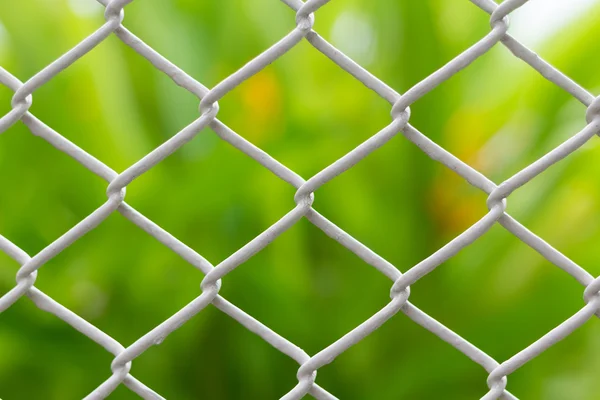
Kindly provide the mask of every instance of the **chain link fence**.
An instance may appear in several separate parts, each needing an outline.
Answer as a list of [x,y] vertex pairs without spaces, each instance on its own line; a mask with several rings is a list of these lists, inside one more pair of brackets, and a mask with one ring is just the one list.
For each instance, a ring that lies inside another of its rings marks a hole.
[[[556,163],[573,153],[600,132],[600,97],[596,98],[507,33],[510,13],[525,4],[528,0],[506,0],[499,5],[491,0],[470,0],[490,17],[491,31],[475,44],[401,95],[343,54],[312,29],[316,12],[330,0],[282,0],[296,15],[296,27],[279,41],[210,90],[156,52],[123,26],[124,7],[133,0],[97,0],[106,7],[104,24],[69,51],[24,83],[0,67],[0,83],[14,91],[11,110],[0,119],[0,134],[19,121],[23,122],[33,133],[76,160],[84,167],[108,182],[107,202],[37,254],[30,256],[9,240],[0,235],[0,249],[20,264],[15,287],[0,297],[0,312],[10,307],[23,296],[27,296],[41,309],[58,317],[114,355],[111,367],[112,373],[85,399],[104,399],[122,384],[146,400],[163,398],[130,374],[132,361],[211,304],[234,319],[299,364],[297,385],[280,397],[287,400],[299,399],[309,394],[318,399],[336,399],[334,395],[316,383],[317,371],[400,312],[461,352],[488,372],[488,393],[482,393],[482,399],[516,399],[507,389],[507,376],[574,331],[595,315],[600,316],[600,281],[522,225],[505,211],[510,194]],[[433,142],[409,123],[411,105],[497,45],[506,46],[512,54],[585,105],[587,126],[541,158],[498,185]],[[480,237],[496,223],[502,226],[549,261],[569,274],[583,286],[584,305],[578,312],[516,355],[500,363],[410,303],[410,286]],[[219,110],[218,101],[233,89],[279,58],[304,39],[341,68],[390,103],[392,120],[387,126],[325,169],[306,180],[236,133],[216,118]],[[398,134],[415,144],[432,159],[450,168],[476,188],[486,193],[489,212],[468,229],[436,252],[404,273],[351,236],[312,208],[315,192],[323,185],[352,167]],[[219,294],[222,278],[265,247],[303,217],[391,280],[390,302],[382,309],[334,343],[312,356],[237,307]],[[46,125],[29,111],[33,93],[112,34],[199,99],[199,117],[160,146],[122,172],[118,173]],[[209,127],[222,139],[243,152],[297,190],[294,198],[296,206],[265,231],[222,262],[215,266],[124,201],[127,185],[183,146],[205,127]],[[129,346],[124,346],[35,287],[38,269],[98,225],[114,212],[118,212],[205,274],[200,295],[172,316]]]

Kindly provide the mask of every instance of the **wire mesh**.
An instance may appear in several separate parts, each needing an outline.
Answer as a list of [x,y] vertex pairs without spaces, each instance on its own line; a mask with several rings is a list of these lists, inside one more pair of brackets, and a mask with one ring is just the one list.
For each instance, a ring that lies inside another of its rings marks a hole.
[[[346,56],[313,30],[315,12],[330,0],[282,0],[296,15],[296,27],[279,41],[210,90],[147,45],[123,26],[124,7],[133,0],[97,0],[105,6],[105,23],[92,34],[24,83],[0,67],[0,83],[14,91],[11,110],[0,119],[0,134],[20,120],[33,133],[76,160],[84,167],[108,182],[107,202],[33,257],[0,235],[0,249],[21,265],[16,275],[16,286],[0,297],[0,313],[25,295],[41,309],[58,317],[114,355],[110,374],[85,399],[104,399],[122,384],[146,400],[164,398],[130,374],[132,361],[211,304],[234,319],[299,364],[296,386],[280,398],[288,400],[302,398],[308,394],[318,399],[333,399],[337,398],[316,383],[317,371],[400,312],[461,352],[488,372],[488,390],[481,399],[516,399],[507,389],[507,376],[574,331],[595,315],[600,316],[600,281],[522,225],[505,211],[509,195],[551,166],[571,154],[600,132],[600,97],[595,97],[508,34],[508,14],[525,4],[528,0],[506,0],[499,5],[492,0],[470,0],[490,16],[490,32],[479,41],[401,95]],[[587,107],[585,128],[510,178],[498,185],[429,139],[409,123],[411,105],[500,43],[551,82],[563,89]],[[218,101],[233,89],[293,48],[304,39],[345,71],[390,103],[392,122],[354,149],[315,175],[306,180],[236,133],[216,118],[219,110]],[[555,265],[569,274],[585,287],[583,294],[585,305],[575,314],[516,355],[500,363],[409,302],[410,286],[479,238],[497,223]],[[433,254],[404,273],[317,212],[312,206],[315,192],[322,186],[359,162],[398,134],[415,144],[432,159],[443,164],[461,176],[473,186],[486,193],[489,212],[465,231]],[[265,247],[303,217],[391,280],[390,302],[378,312],[335,342],[312,356],[220,296],[221,279]],[[33,93],[112,34],[199,99],[199,117],[164,143],[122,172],[118,173],[46,125],[29,111]],[[127,185],[183,146],[205,127],[212,129],[218,136],[250,157],[296,189],[295,200],[296,206],[266,230],[216,266],[129,205],[124,200]],[[38,270],[50,260],[98,225],[115,211],[119,213],[205,274],[201,284],[201,294],[172,316],[127,347],[46,295],[35,286]]]

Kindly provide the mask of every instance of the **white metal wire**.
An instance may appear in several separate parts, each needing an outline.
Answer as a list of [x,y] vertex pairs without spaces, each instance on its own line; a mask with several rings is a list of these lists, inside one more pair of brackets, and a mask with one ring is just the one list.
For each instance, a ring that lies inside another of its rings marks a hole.
[[[508,15],[529,0],[506,0],[499,5],[492,0],[470,0],[490,16],[491,31],[475,44],[401,95],[338,50],[313,30],[314,13],[330,0],[281,0],[296,12],[296,27],[283,38],[210,90],[156,52],[123,26],[124,7],[133,0],[97,0],[106,7],[105,24],[62,56],[24,83],[0,67],[0,83],[14,91],[11,110],[0,119],[0,134],[21,120],[30,130],[108,182],[107,202],[33,257],[0,235],[0,249],[21,265],[16,277],[17,285],[0,298],[0,313],[26,295],[41,309],[57,316],[113,354],[112,374],[85,398],[104,399],[122,383],[146,400],[163,398],[129,374],[132,361],[151,346],[159,342],[211,303],[298,363],[297,384],[282,399],[299,399],[309,394],[318,399],[333,399],[337,398],[315,383],[317,370],[374,331],[399,311],[461,352],[488,372],[488,391],[481,399],[516,399],[506,390],[507,376],[560,340],[569,335],[594,315],[600,316],[600,281],[522,225],[505,212],[508,196],[542,172],[578,149],[600,131],[600,97],[595,97],[508,34]],[[499,42],[547,79],[566,91],[587,107],[587,126],[541,158],[499,185],[493,182],[430,140],[409,123],[410,105],[470,64]],[[584,305],[578,312],[516,355],[500,363],[410,303],[410,286],[480,237],[496,222],[585,286]],[[230,91],[290,50],[303,39],[392,105],[390,124],[347,154],[312,177],[306,180],[240,136],[216,118],[219,108],[217,102]],[[399,133],[414,143],[431,158],[447,166],[475,187],[488,194],[488,213],[464,232],[439,250],[404,273],[318,213],[312,206],[315,192],[324,184],[355,165]],[[305,218],[393,281],[390,302],[381,310],[331,345],[311,356],[219,295],[222,278],[269,244],[301,218]],[[112,33],[178,84],[195,95],[200,101],[198,118],[160,146],[121,173],[116,172],[43,123],[29,111],[35,91],[107,38]],[[213,266],[199,254],[124,202],[126,186],[189,141],[205,127],[209,127],[221,138],[234,146],[297,189],[295,197],[296,206],[269,228],[218,265]],[[175,314],[126,348],[108,335],[52,299],[34,286],[38,271],[43,265],[98,225],[114,212],[118,212],[205,274],[201,284],[201,294]]]

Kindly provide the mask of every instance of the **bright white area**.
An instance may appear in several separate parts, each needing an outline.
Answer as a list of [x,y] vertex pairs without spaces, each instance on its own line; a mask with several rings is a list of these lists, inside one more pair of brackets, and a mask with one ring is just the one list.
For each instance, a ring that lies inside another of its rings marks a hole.
[[562,29],[569,24],[580,18],[594,5],[599,5],[599,0],[531,0],[510,15],[511,23],[509,32],[516,38],[523,41],[527,45],[533,45],[538,44]]
[[7,45],[8,39],[8,35],[6,30],[4,26],[0,20],[0,52],[2,52],[5,48]]
[[80,17],[90,17],[99,14],[103,13],[104,8],[102,4],[95,0],[68,0],[68,5],[72,12],[76,15]]
[[376,47],[376,34],[370,21],[362,14],[352,11],[345,11],[338,16],[333,25],[331,32],[331,40],[334,45],[351,58],[363,66],[370,64],[374,59]]

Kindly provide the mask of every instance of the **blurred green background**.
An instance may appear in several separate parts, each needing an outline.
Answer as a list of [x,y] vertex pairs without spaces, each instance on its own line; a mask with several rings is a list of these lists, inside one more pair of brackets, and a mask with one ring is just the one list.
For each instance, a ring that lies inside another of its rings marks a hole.
[[[585,107],[501,47],[496,48],[412,106],[411,122],[425,134],[499,184],[585,126]],[[411,302],[501,362],[522,349],[583,307],[582,288],[576,281],[498,226],[412,287]],[[221,99],[219,119],[307,179],[389,123],[389,105],[305,42]],[[434,252],[486,213],[485,196],[400,136],[316,192],[314,208],[403,271]],[[221,295],[313,355],[381,309],[389,300],[390,281],[304,219],[224,279]],[[32,112],[51,127],[117,171],[122,171],[198,117],[197,100],[113,36],[34,93]],[[207,129],[193,141],[128,186],[127,201],[216,265],[272,224],[294,206],[294,189]],[[199,295],[202,274],[120,215],[115,214],[40,269],[37,287],[127,346]],[[318,12],[314,29],[399,92],[407,90],[487,33],[489,16],[466,0],[335,0]],[[158,345],[133,362],[132,374],[168,399],[277,399],[295,385],[298,365],[211,305]],[[127,7],[124,24],[144,41],[210,88],[294,28],[294,13],[278,0],[136,1]],[[486,392],[486,372],[453,348],[399,313],[373,334],[318,371],[318,383],[341,399],[477,399]],[[0,137],[0,233],[33,256],[105,202],[106,183],[18,123]],[[112,355],[59,319],[24,298],[0,315],[0,397],[5,400],[82,398],[110,376]],[[600,274],[599,141],[595,140],[509,197],[508,212],[595,276]],[[25,81],[102,24],[102,9],[91,0],[25,0],[0,2],[0,65]],[[533,0],[515,13],[511,32],[590,91],[599,88],[600,7],[582,2]],[[597,372],[600,367],[600,324],[595,319],[508,377],[510,391],[522,399],[598,399]],[[12,289],[18,264],[0,253],[0,294]],[[0,87],[0,114],[8,112],[12,93]],[[121,386],[109,398],[132,399],[137,396]]]

